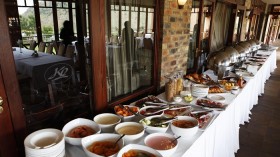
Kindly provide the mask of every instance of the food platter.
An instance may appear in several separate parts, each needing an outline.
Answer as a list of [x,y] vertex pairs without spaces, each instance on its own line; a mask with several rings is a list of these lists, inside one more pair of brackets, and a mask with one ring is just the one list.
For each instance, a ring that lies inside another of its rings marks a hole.
[[225,110],[227,106],[228,105],[220,102],[218,102],[214,101],[208,98],[201,98],[197,99],[191,102],[191,104],[196,105],[196,106],[204,109],[219,110],[217,111]]

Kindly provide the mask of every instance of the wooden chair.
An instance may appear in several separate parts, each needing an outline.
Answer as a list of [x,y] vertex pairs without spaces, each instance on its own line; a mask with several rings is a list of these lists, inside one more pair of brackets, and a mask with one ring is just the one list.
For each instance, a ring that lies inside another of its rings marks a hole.
[[76,47],[72,45],[68,45],[66,49],[65,57],[72,58],[74,57],[75,48]]
[[29,50],[35,50],[36,46],[36,41],[34,40],[30,40],[29,45]]
[[46,43],[44,42],[40,42],[38,49],[39,52],[45,52]]
[[65,51],[65,45],[62,43],[60,43],[58,50],[57,55],[63,56]]
[[46,53],[51,54],[53,54],[53,43],[49,43],[46,50]]

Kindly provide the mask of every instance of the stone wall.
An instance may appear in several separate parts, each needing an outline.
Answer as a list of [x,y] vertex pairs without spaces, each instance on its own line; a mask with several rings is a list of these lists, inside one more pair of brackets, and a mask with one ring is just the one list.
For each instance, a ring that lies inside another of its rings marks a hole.
[[161,48],[162,52],[161,51],[162,56],[161,61],[161,70],[160,74],[161,78],[160,83],[160,87],[164,87],[166,81],[165,76],[169,75],[177,71],[183,71],[185,74],[187,67],[187,62],[189,38],[190,22],[191,8],[192,0],[188,0],[183,9],[178,9],[177,0],[164,0],[163,16],[162,31],[162,44]]

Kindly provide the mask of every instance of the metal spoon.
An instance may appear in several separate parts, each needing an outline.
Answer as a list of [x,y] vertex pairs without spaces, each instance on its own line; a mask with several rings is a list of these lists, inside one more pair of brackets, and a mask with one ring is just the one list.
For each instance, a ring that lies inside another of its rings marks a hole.
[[126,135],[124,134],[121,136],[115,141],[114,146],[116,146],[116,145],[119,141],[120,140]]
[[178,137],[172,140],[171,143],[175,142],[177,139],[181,138],[181,136],[178,136]]

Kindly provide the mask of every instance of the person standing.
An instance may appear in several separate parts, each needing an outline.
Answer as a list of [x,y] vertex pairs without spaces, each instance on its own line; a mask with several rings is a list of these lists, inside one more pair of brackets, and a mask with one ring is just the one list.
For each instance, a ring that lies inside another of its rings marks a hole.
[[67,45],[71,45],[72,44],[72,40],[73,41],[77,38],[74,35],[74,33],[72,25],[70,21],[66,20],[66,22],[65,20],[63,24],[63,28],[62,28],[60,33],[60,37],[63,41],[62,42],[65,46],[67,49]]

